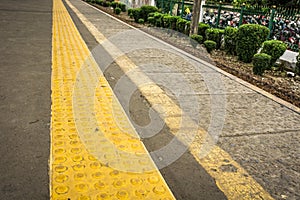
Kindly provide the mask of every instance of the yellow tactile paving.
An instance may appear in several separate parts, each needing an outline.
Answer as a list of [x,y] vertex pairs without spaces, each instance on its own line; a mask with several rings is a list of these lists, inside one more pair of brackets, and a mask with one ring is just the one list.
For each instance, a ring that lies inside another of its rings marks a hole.
[[174,199],[173,195],[159,172],[156,168],[120,106],[107,82],[97,67],[95,61],[89,55],[89,51],[69,15],[61,0],[53,0],[53,7],[52,66],[52,92],[51,145],[50,168],[50,187],[51,199],[75,200],[82,199]]
[[[268,192],[264,190],[262,186],[258,183],[236,162],[233,159],[229,154],[219,147],[214,145],[213,139],[207,134],[207,132],[199,128],[196,135],[196,139],[185,137],[189,134],[184,134],[180,135],[175,133],[180,129],[183,114],[181,109],[167,95],[159,86],[154,83],[138,88],[151,105],[160,104],[163,108],[164,120],[166,124],[179,140],[185,142],[194,140],[189,149],[195,158],[211,176],[215,179],[218,186],[224,193],[228,199],[273,199]],[[111,55],[123,71],[125,73],[132,70],[136,72],[132,77],[131,73],[126,74],[137,86],[138,84],[136,77],[138,77],[148,83],[152,82],[147,76],[141,72],[135,64],[115,46],[106,39],[101,32],[99,32],[95,26],[88,20],[67,0],[66,1],[68,4],[86,26],[96,39]],[[189,128],[194,128],[198,126],[193,121],[193,120],[185,116],[185,121],[183,125]],[[230,171],[221,169],[225,166],[231,166],[236,170]],[[208,152],[204,152],[205,147],[202,143],[212,147],[207,148]],[[203,154],[208,153],[203,159],[199,152]]]

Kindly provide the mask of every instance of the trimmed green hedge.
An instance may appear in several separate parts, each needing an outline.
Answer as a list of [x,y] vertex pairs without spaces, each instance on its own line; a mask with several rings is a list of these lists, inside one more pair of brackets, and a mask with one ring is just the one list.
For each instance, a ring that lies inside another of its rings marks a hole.
[[196,34],[194,34],[190,36],[190,38],[196,41],[200,44],[204,43],[203,42],[203,36]]
[[229,26],[225,28],[224,33],[224,37],[225,51],[228,53],[232,55],[236,55],[236,43],[238,30],[239,29],[235,28]]
[[204,43],[204,45],[206,48],[208,53],[211,53],[215,48],[216,50],[217,44],[215,41],[210,40],[206,40]]
[[287,46],[284,42],[276,40],[268,40],[270,41],[266,41],[263,43],[263,47],[261,53],[265,53],[271,56],[271,66],[273,66],[278,58],[283,55],[287,48]]
[[295,72],[300,75],[300,50],[299,53],[297,57],[297,60]]
[[205,33],[206,31],[206,30],[210,28],[210,26],[209,25],[202,22],[200,22],[198,26],[198,35],[201,35],[205,41],[206,37]]
[[212,28],[208,28],[210,29],[207,29],[205,33],[206,33],[206,39],[209,40],[215,41],[217,46],[216,47],[218,50],[221,46],[221,43],[222,37],[224,33],[224,30],[220,29]]
[[238,31],[237,38],[237,48],[236,48],[239,59],[240,60],[244,62],[249,63],[251,62],[253,57],[261,46],[264,41],[266,40],[269,33],[269,29],[266,27],[261,25],[253,24],[245,24],[241,26],[240,26]]
[[263,75],[264,71],[270,68],[271,60],[271,56],[267,54],[263,53],[259,53],[261,54],[256,54],[254,55],[252,61],[253,59],[253,73],[257,75]]
[[121,12],[121,8],[117,7],[114,9],[115,14],[119,15]]

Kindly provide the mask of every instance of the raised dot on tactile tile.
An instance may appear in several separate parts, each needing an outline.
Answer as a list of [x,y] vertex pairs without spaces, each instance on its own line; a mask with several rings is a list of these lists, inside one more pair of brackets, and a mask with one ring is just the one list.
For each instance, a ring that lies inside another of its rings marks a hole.
[[65,182],[68,178],[68,176],[61,174],[55,177],[55,181],[61,183]]
[[130,180],[131,184],[134,185],[141,185],[143,181],[142,179],[138,178],[134,178]]
[[80,200],[90,200],[92,199],[88,196],[81,196],[77,199]]
[[114,170],[111,172],[110,173],[111,176],[115,176],[119,175],[119,171],[118,170]]
[[142,165],[147,165],[151,162],[147,159],[141,159],[140,161],[139,159],[139,163]]
[[61,154],[65,153],[65,149],[61,148],[57,149],[54,150],[55,154]]
[[97,196],[97,200],[101,200],[110,199],[109,195],[105,193],[103,193],[98,195]]
[[55,171],[60,173],[61,172],[65,172],[68,168],[65,166],[56,166],[55,169]]
[[97,173],[93,173],[92,176],[92,177],[96,179],[100,179],[101,178],[103,174],[100,172],[95,172]]
[[69,135],[70,140],[71,139],[75,139],[78,138],[77,134],[73,134]]
[[123,180],[117,180],[119,181],[115,181],[113,184],[116,188],[121,187],[125,185],[125,181]]
[[54,143],[54,146],[60,146],[64,145],[64,142],[62,141],[58,141]]
[[75,185],[75,189],[79,192],[86,192],[88,189],[88,185],[86,184],[80,183],[82,184],[79,184]]
[[71,159],[75,162],[79,162],[83,160],[83,157],[78,155],[78,156],[71,157],[73,158]]
[[159,182],[159,178],[155,176],[152,176],[148,178],[148,182],[152,184],[158,183]]
[[120,199],[124,199],[128,197],[128,193],[125,191],[120,191],[117,193],[117,197]]
[[140,147],[140,145],[138,144],[131,144],[131,147],[135,149]]
[[105,186],[105,184],[103,182],[99,181],[95,183],[94,186],[96,189],[100,189],[100,190],[104,188]]
[[81,149],[79,148],[72,148],[71,151],[72,153],[77,154],[81,152]]
[[84,165],[78,164],[76,165],[74,165],[73,168],[75,171],[79,171],[84,169],[86,167]]
[[146,197],[148,193],[148,191],[143,189],[140,189],[135,191],[136,196],[141,197]]
[[81,180],[85,178],[85,174],[83,173],[77,173],[74,175],[74,179],[77,180]]
[[69,190],[70,189],[66,186],[59,186],[55,188],[55,192],[58,194],[66,194]]
[[54,159],[54,163],[64,163],[67,159],[68,158],[64,157],[60,156],[62,157],[57,157]]
[[90,167],[93,169],[97,169],[101,167],[101,164],[98,162],[94,162],[90,164]]
[[63,139],[64,137],[64,135],[58,134],[59,135],[55,135],[54,138],[57,139]]
[[166,192],[166,191],[165,187],[161,186],[156,186],[155,188],[154,186],[153,192],[157,194],[162,194]]
[[92,156],[88,156],[88,159],[92,161],[96,161],[98,159],[96,157]]
[[75,140],[76,141],[70,141],[70,145],[75,146],[79,145],[79,142]]

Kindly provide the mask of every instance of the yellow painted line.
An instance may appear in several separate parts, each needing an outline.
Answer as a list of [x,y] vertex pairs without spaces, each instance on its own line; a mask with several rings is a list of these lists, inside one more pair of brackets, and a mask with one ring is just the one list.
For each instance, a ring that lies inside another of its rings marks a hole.
[[174,199],[174,197],[130,123],[103,75],[90,55],[89,51],[61,0],[53,0],[52,68],[51,97],[52,101],[51,134],[50,177],[50,193],[51,199],[75,200],[82,199]]
[[[215,180],[217,185],[229,199],[273,199],[267,191],[258,183],[226,152],[218,146],[213,146],[204,158],[200,158],[199,155],[203,143],[209,145],[210,143],[214,144],[212,138],[208,135],[206,131],[202,129],[198,129],[198,133],[196,138],[190,146],[189,149],[192,154],[199,163]],[[177,116],[183,116],[183,111],[167,95],[159,86],[153,83],[139,88],[140,91],[152,106],[158,104],[163,108],[164,116],[170,116],[165,118],[164,119],[166,124],[174,135],[181,141],[188,141],[192,138],[184,138],[189,134],[176,135],[176,131],[180,128],[182,118]],[[105,38],[103,34],[83,15],[67,0],[66,1],[67,3],[94,36],[96,39],[107,51],[114,59],[114,60],[125,73],[135,69],[134,75],[128,73],[127,75],[133,83],[140,85],[136,82],[138,77],[148,83],[151,81],[144,73],[142,73],[134,63],[115,46]],[[186,123],[184,124],[190,127],[198,127],[191,118],[185,119]],[[232,166],[236,169],[232,171],[224,170],[223,167],[225,166]]]

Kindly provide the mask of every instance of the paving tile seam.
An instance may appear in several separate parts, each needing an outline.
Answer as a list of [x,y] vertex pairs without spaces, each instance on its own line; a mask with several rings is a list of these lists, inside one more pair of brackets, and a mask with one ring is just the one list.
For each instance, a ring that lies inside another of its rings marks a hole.
[[219,137],[222,138],[228,138],[243,137],[260,136],[275,135],[279,135],[289,133],[299,133],[300,131],[299,129],[292,130],[288,129],[289,130],[282,130],[274,131],[264,132],[246,133],[231,135],[224,135]]
[[[198,152],[193,151],[193,147],[198,145],[192,144],[190,149],[192,153],[197,160],[206,170],[211,176],[215,178],[218,186],[226,195],[230,199],[238,199],[242,197],[245,199],[251,199],[255,198],[259,199],[262,195],[266,199],[273,199],[252,177],[251,178],[243,168],[231,158],[229,154],[223,151],[223,150],[216,146],[214,148],[205,158],[200,159],[196,156]],[[95,27],[90,21],[86,18],[67,0],[66,1],[67,3],[85,25],[95,38],[101,45],[105,38]],[[116,62],[125,73],[130,69],[138,68],[130,59],[124,56],[120,59],[116,57]],[[238,169],[236,173],[225,173],[219,170],[222,165],[227,164],[222,161],[229,160]],[[169,99],[161,90],[157,85],[151,85],[150,89],[158,90],[160,94],[164,94],[162,99]],[[174,122],[173,118],[165,122],[171,128],[176,129],[176,123],[169,123]],[[181,111],[171,99],[170,101],[177,113],[181,113]],[[111,48],[112,44],[103,47],[111,54],[110,50],[117,47]],[[158,98],[152,99],[148,95],[148,99],[153,105],[153,101],[157,103]],[[200,130],[201,139],[206,138],[202,135],[204,135],[203,130]],[[140,88],[142,94],[144,89]],[[135,82],[130,76],[131,81]],[[102,38],[98,41],[97,38]],[[235,189],[235,192],[230,192]],[[130,67],[126,66],[128,63]],[[139,74],[140,77],[143,74]],[[162,102],[166,102],[165,100]]]
[[[168,187],[157,169],[147,173],[128,173],[112,169],[101,163],[91,154],[84,147],[82,139],[77,131],[76,119],[74,115],[74,111],[79,112],[79,116],[90,117],[89,113],[80,108],[75,108],[73,104],[77,102],[79,106],[88,103],[94,97],[93,93],[96,88],[89,88],[90,81],[96,81],[94,73],[102,80],[101,84],[107,85],[105,89],[96,93],[99,97],[98,101],[106,98],[110,101],[114,96],[111,89],[106,81],[99,71],[93,58],[89,57],[89,51],[64,6],[61,0],[54,0],[53,5],[52,71],[52,78],[51,83],[52,93],[51,97],[52,101],[51,110],[51,149],[49,162],[50,168],[50,190],[52,199],[103,199],[107,198],[112,199],[172,199],[174,198]],[[101,115],[103,106],[99,104],[98,108],[93,108]],[[106,123],[100,128],[99,132],[110,127]],[[152,164],[150,157],[142,144],[142,149]],[[92,124],[86,123],[84,128],[88,131]],[[80,92],[77,100],[71,97],[76,93]],[[127,119],[120,117],[120,122]],[[99,123],[99,117],[94,124]],[[100,143],[99,149],[105,143]],[[106,122],[101,118],[100,123]],[[141,144],[140,140],[133,140],[137,142]],[[114,104],[115,108],[121,105]],[[98,181],[101,176],[102,183]],[[131,182],[132,186],[126,184]],[[77,86],[80,88],[73,88]]]
[[89,6],[94,9],[111,18],[135,30],[143,33],[143,34],[148,36],[148,37],[153,39],[181,53],[197,62],[199,62],[206,66],[207,66],[216,71],[220,73],[234,81],[256,92],[281,105],[282,105],[296,113],[300,114],[300,108],[288,102],[283,100],[278,97],[271,94],[258,87],[251,84],[215,66],[188,53],[176,47],[175,47],[168,43],[163,41],[160,39],[145,32],[144,31],[137,28],[128,24],[121,20],[102,11],[87,3],[85,3]]

